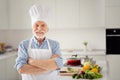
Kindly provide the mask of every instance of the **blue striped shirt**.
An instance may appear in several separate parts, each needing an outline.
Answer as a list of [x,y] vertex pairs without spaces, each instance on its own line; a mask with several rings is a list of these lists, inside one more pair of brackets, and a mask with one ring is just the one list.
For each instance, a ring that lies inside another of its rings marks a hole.
[[[29,40],[25,40],[23,41],[19,44],[18,53],[18,58],[17,56],[15,67],[17,70],[24,65],[27,64],[28,56],[29,58],[28,51],[28,47],[30,39]],[[49,43],[51,48],[52,54],[56,54],[55,53],[59,55],[60,57],[55,59],[55,61],[60,69],[63,65],[63,61],[61,55],[59,44],[58,42],[50,39],[48,39]],[[35,37],[32,37],[32,39],[31,48],[40,49],[48,49],[48,46],[46,38],[45,38],[44,42],[40,45],[38,41],[37,41]]]

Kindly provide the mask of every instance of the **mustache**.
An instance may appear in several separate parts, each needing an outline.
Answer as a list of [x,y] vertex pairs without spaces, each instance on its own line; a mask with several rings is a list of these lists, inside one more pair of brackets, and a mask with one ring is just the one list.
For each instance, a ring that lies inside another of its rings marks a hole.
[[40,30],[36,30],[33,32],[38,32],[42,33],[40,32],[45,33],[45,31],[44,30],[38,31]]

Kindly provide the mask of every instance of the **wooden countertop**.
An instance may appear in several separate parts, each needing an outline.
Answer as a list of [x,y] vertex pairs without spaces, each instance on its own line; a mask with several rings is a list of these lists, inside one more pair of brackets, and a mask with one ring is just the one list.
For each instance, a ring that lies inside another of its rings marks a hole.
[[[68,68],[66,65],[65,67],[63,67],[60,71],[60,76],[71,76],[76,72],[72,72],[68,71],[67,67]],[[80,68],[81,70],[81,67],[76,66],[78,67],[73,66],[72,68],[77,72]],[[70,66],[69,65],[69,67],[70,67]]]

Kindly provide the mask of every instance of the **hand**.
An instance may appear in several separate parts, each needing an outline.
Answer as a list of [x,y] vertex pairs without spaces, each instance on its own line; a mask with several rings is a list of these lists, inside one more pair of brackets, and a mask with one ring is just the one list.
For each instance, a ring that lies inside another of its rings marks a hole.
[[53,54],[51,58],[56,58],[61,57],[57,54],[54,54],[54,56]]
[[35,60],[29,57],[28,60],[28,64],[32,64],[34,61]]

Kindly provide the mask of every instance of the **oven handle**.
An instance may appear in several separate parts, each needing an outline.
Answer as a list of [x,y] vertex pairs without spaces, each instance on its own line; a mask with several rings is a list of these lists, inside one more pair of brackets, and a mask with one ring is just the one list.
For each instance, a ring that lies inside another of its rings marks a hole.
[[120,35],[105,35],[108,37],[115,37],[113,36],[117,37],[120,37]]

